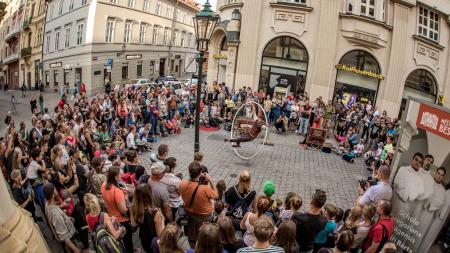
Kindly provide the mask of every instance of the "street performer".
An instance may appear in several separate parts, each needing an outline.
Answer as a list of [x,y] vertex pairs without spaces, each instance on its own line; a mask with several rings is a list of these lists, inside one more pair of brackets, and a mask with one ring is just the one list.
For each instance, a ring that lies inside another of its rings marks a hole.
[[248,142],[253,140],[258,136],[262,129],[263,124],[264,126],[264,121],[260,118],[258,117],[257,119],[253,120],[250,128],[243,128],[239,131],[241,131],[241,135],[239,137],[235,138],[225,138],[224,141],[226,142],[228,141],[237,144],[233,144],[232,147],[240,147],[240,143],[243,142]]

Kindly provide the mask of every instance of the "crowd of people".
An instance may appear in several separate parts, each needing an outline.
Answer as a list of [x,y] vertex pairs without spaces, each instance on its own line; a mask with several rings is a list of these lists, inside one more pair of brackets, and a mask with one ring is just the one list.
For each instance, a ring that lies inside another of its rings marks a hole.
[[[147,252],[193,252],[197,253],[272,252],[296,253],[301,252],[395,252],[395,246],[387,240],[393,232],[394,222],[390,216],[392,191],[388,183],[391,161],[397,133],[397,121],[389,119],[384,111],[380,116],[375,107],[360,104],[344,105],[340,99],[325,104],[319,96],[312,104],[306,94],[297,97],[290,93],[284,100],[277,95],[274,99],[245,87],[234,92],[224,84],[214,84],[210,93],[203,95],[200,106],[202,125],[213,126],[228,122],[242,104],[252,101],[262,104],[269,121],[280,134],[290,132],[307,137],[309,127],[323,128],[338,141],[335,151],[345,156],[366,154],[366,159],[371,168],[371,179],[361,184],[357,191],[360,195],[351,209],[343,210],[327,200],[327,192],[318,189],[311,197],[292,192],[275,200],[275,184],[270,181],[264,182],[262,195],[252,189],[251,176],[248,171],[242,171],[235,185],[227,187],[223,179],[213,179],[203,161],[204,154],[198,152],[187,168],[182,168],[188,176],[177,173],[177,158],[170,155],[169,145],[162,143],[155,147],[159,139],[182,133],[182,129],[193,127],[195,110],[195,87],[186,87],[177,94],[170,86],[136,88],[131,85],[118,85],[104,94],[96,94],[89,99],[83,91],[69,98],[64,94],[51,111],[39,100],[39,108],[35,97],[31,98],[32,126],[29,130],[23,121],[17,128],[13,112],[9,112],[4,121],[7,131],[0,143],[0,163],[3,174],[10,186],[13,197],[20,206],[29,211],[36,222],[47,222],[55,239],[71,252],[80,252],[92,249],[98,252],[136,252],[140,247]],[[151,152],[149,165],[141,162],[140,154]],[[139,229],[140,245],[133,245],[133,235]],[[188,239],[189,249],[180,244],[182,234]],[[303,200],[310,202],[306,211],[302,213]],[[255,107],[246,107],[243,114],[251,114]],[[43,217],[37,216],[36,207],[43,209]]]

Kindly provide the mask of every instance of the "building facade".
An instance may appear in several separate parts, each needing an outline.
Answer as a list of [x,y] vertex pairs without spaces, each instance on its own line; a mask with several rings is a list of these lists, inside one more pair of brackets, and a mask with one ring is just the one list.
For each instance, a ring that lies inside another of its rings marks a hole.
[[44,86],[49,89],[58,89],[64,85],[72,87],[85,83],[88,93],[102,91],[105,83],[126,82],[131,79],[142,78],[152,79],[164,75],[171,75],[181,78],[186,77],[195,72],[195,37],[193,23],[193,18],[199,9],[196,2],[191,0],[83,0],[79,1],[69,0],[53,0],[47,2],[47,16],[44,35],[43,61],[44,73]]
[[450,2],[445,0],[317,0],[219,0],[218,5],[221,21],[214,31],[210,44],[209,57],[208,82],[216,81],[223,82],[236,89],[245,86],[273,95],[284,95],[289,92],[300,93],[306,90],[312,99],[321,96],[326,100],[339,96],[347,103],[359,102],[375,104],[379,110],[387,110],[389,115],[396,116],[404,109],[408,96],[450,106],[450,52],[449,48],[450,36]]
[[22,28],[21,37],[20,66],[20,72],[19,81],[20,85],[24,85],[30,89],[37,89],[42,79],[42,67],[41,63],[42,55],[42,50],[43,34],[45,14],[45,0],[28,0],[26,4],[25,14]]
[[19,76],[20,43],[20,35],[22,28],[23,16],[24,18],[26,0],[12,0],[7,2],[6,10],[6,14],[0,25],[0,46],[1,72],[0,81],[3,85],[7,85],[9,89],[16,89],[20,87]]

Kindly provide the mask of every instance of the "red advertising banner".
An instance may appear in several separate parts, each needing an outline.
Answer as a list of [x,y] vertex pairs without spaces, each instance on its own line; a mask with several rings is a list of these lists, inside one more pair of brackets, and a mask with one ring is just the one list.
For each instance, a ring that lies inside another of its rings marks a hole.
[[419,113],[417,119],[416,126],[419,128],[427,131],[449,140],[450,140],[450,113],[435,108],[422,103],[420,104]]

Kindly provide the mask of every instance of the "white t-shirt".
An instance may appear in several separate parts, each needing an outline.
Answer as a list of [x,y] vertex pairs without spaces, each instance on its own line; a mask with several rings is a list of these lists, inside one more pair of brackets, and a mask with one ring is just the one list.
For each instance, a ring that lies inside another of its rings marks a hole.
[[369,187],[368,189],[360,199],[359,202],[363,206],[369,203],[373,203],[375,205],[381,200],[386,200],[390,201],[392,197],[392,189],[390,185],[386,183],[380,182],[377,183],[379,184]]
[[27,169],[27,178],[30,179],[36,179],[38,177],[37,172],[40,166],[35,160],[32,160]]
[[127,135],[126,140],[126,144],[128,148],[136,148],[134,136],[135,135],[131,132]]

